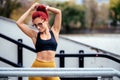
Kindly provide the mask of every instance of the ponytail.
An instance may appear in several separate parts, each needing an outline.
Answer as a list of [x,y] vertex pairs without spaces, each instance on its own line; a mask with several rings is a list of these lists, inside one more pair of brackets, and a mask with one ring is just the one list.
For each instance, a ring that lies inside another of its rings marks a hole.
[[42,5],[38,5],[40,6],[37,6],[36,10],[32,15],[32,20],[33,20],[38,17],[39,17],[45,20],[48,19],[48,13],[46,9],[46,6]]

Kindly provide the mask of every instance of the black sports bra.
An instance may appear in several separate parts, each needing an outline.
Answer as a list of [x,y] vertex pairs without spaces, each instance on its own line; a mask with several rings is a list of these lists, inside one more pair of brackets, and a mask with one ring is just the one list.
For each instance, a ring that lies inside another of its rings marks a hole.
[[51,38],[47,40],[44,40],[40,38],[40,32],[38,32],[36,43],[35,48],[36,48],[36,52],[38,52],[46,50],[51,50],[56,51],[57,45],[57,43],[54,36],[53,32],[50,30]]

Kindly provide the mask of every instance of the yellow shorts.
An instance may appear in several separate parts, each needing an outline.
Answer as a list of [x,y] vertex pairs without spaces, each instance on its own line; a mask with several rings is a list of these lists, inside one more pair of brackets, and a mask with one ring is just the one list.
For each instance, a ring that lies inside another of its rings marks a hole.
[[[35,60],[33,64],[32,65],[33,68],[55,68],[56,67],[55,62],[44,62],[36,60]],[[60,78],[58,77],[29,77],[29,80],[60,80]]]

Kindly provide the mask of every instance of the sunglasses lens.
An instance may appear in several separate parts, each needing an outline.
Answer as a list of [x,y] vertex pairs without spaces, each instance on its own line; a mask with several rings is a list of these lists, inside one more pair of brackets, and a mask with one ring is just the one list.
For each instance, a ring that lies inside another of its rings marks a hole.
[[38,23],[38,26],[42,26],[42,23]]
[[[38,25],[40,28],[43,24],[44,23],[40,23],[32,25],[37,28]],[[43,20],[43,22],[44,22],[44,21]]]

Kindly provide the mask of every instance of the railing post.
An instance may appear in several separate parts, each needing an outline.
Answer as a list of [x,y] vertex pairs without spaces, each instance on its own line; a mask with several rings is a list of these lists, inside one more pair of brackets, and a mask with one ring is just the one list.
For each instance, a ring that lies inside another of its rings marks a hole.
[[[60,67],[64,67],[64,56],[61,56],[60,59]],[[66,52],[64,50],[60,50],[60,54],[64,54]]]
[[[83,56],[79,56],[79,67],[82,68],[84,67],[84,57]],[[84,54],[84,51],[83,50],[79,50],[79,54]]]
[[[18,45],[18,66],[19,64],[22,68],[23,64],[23,49],[21,45]],[[22,39],[18,39],[18,42],[22,43]],[[22,80],[22,77],[18,77],[18,80]]]
[[[21,45],[18,45],[18,66],[19,64],[22,68],[23,64],[23,50]],[[18,39],[18,42],[22,43],[22,39]]]

